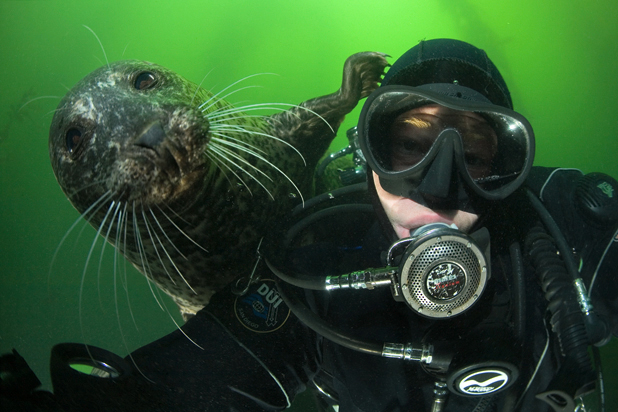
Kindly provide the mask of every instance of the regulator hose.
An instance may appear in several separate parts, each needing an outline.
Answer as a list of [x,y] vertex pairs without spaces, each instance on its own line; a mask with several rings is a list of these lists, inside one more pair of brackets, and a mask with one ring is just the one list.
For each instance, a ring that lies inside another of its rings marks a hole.
[[582,376],[585,372],[592,371],[592,364],[587,351],[589,342],[583,317],[573,285],[572,277],[568,274],[563,261],[559,254],[553,238],[547,234],[544,228],[539,224],[531,229],[526,238],[526,248],[535,268],[551,314],[550,324],[557,337],[563,356],[574,361],[578,369],[582,371]]

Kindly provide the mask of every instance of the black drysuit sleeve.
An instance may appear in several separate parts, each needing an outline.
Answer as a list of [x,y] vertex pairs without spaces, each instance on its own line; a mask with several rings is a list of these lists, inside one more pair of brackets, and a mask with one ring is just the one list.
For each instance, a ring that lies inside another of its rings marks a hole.
[[[67,410],[112,411],[184,411],[269,411],[285,409],[317,371],[318,355],[315,335],[301,323],[278,298],[273,282],[258,283],[246,296],[236,297],[228,288],[216,294],[208,305],[178,330],[135,351],[123,360],[129,370],[117,377],[104,379],[81,374],[55,376],[52,367],[53,392]],[[278,317],[272,316],[274,304]]]

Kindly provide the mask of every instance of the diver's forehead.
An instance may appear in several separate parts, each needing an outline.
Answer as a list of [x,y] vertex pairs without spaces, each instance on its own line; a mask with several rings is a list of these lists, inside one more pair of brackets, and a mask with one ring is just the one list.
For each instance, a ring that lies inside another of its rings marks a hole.
[[481,121],[485,121],[485,119],[477,113],[469,111],[457,110],[437,104],[430,104],[418,107],[405,112],[398,117],[400,118],[413,117],[414,115],[423,114],[432,115],[438,117],[445,117],[462,116],[469,117]]

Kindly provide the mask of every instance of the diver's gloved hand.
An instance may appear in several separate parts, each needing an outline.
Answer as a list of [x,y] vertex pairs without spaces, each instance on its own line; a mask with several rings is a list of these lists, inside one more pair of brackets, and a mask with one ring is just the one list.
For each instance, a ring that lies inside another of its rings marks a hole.
[[[67,410],[74,411],[179,411],[266,411],[282,410],[289,406],[295,395],[305,389],[304,383],[310,380],[317,369],[315,350],[315,337],[289,311],[276,292],[272,281],[259,281],[244,296],[235,296],[228,287],[214,296],[208,306],[191,319],[179,330],[137,350],[124,360],[97,348],[89,348],[90,353],[106,363],[113,364],[120,374],[103,378],[76,374],[74,370],[65,368],[65,374],[51,372],[55,393]],[[84,345],[64,344],[53,349],[52,364],[57,357],[65,363],[79,347],[86,350]],[[84,352],[77,357],[89,358]]]

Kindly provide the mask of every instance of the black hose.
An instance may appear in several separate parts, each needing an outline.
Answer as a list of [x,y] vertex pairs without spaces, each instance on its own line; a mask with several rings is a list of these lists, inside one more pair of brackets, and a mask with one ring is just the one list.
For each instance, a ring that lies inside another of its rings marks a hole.
[[314,290],[326,290],[326,277],[320,276],[313,276],[296,273],[290,275],[280,270],[276,267],[267,259],[264,259],[269,269],[280,279],[287,283],[291,284],[300,288]]
[[306,217],[295,224],[287,231],[283,245],[286,249],[300,232],[306,228],[313,225],[317,221],[329,216],[333,216],[338,214],[347,215],[354,213],[364,213],[370,215],[374,215],[374,210],[372,206],[368,204],[345,204],[330,207],[316,212]]
[[513,295],[513,321],[515,329],[515,335],[520,343],[523,343],[526,327],[526,302],[524,276],[523,258],[519,243],[515,242],[509,248],[512,265],[513,279]]
[[527,195],[537,213],[538,213],[541,220],[551,235],[559,251],[563,257],[562,261],[568,273],[573,281],[579,278],[579,272],[576,264],[573,258],[571,249],[558,226],[551,215],[547,210],[539,199],[528,189]]
[[605,412],[605,389],[603,373],[601,361],[601,357],[599,348],[593,345],[592,351],[597,377],[598,406],[599,406],[601,412]]
[[275,279],[280,295],[286,304],[297,317],[305,324],[314,331],[325,338],[337,344],[353,350],[368,354],[382,356],[383,348],[383,343],[371,342],[358,339],[342,334],[312,311],[295,296],[294,292],[290,291],[287,286],[285,280],[283,282],[278,279]]
[[572,281],[572,276],[568,274],[563,260],[558,253],[553,237],[549,236],[540,225],[533,228],[526,237],[526,247],[531,258],[546,298],[551,316],[550,322],[553,330],[557,336],[563,355],[573,360],[581,371],[583,376],[586,372],[593,370],[587,350],[589,342],[583,317]]
[[349,194],[357,192],[363,192],[367,190],[367,183],[365,182],[355,184],[346,186],[330,191],[323,193],[308,200],[302,204],[300,204],[293,209],[292,215],[296,215],[300,213],[305,210],[309,209],[320,203],[327,201],[331,201],[338,198],[346,196]]
[[316,169],[315,176],[318,177],[322,177],[328,165],[333,161],[345,156],[354,152],[354,147],[348,146],[336,152],[330,154],[325,158],[321,161]]

